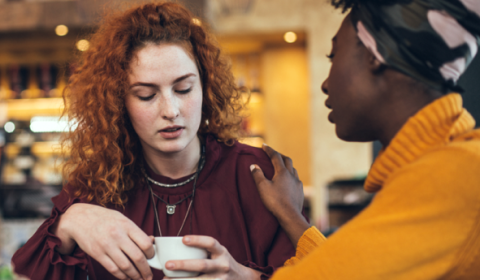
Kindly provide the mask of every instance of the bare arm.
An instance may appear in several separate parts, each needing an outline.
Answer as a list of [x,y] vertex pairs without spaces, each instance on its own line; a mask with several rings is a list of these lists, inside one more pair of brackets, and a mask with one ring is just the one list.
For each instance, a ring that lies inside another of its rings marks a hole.
[[264,145],[263,149],[269,156],[275,169],[275,173],[271,181],[265,178],[262,170],[256,165],[251,166],[252,175],[258,188],[261,198],[265,205],[273,214],[278,220],[280,224],[287,234],[294,246],[297,246],[298,241],[304,233],[310,226],[301,213],[303,206],[304,197],[303,190],[303,184],[299,179],[298,174],[294,167],[291,159],[280,154],[268,146]]

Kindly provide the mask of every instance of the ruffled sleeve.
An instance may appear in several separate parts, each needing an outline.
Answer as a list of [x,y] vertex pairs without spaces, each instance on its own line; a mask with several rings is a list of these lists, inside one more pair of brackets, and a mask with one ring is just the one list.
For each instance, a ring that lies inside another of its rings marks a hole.
[[41,279],[48,279],[52,280],[59,279],[65,280],[74,279],[87,279],[87,274],[88,256],[77,246],[71,255],[62,255],[54,249],[61,246],[61,241],[58,237],[51,233],[53,226],[61,215],[74,203],[81,202],[81,199],[70,199],[64,189],[60,194],[52,199],[54,206],[52,210],[51,215],[38,229],[35,233],[14,255],[12,259],[12,263],[15,273],[27,277],[32,280]]

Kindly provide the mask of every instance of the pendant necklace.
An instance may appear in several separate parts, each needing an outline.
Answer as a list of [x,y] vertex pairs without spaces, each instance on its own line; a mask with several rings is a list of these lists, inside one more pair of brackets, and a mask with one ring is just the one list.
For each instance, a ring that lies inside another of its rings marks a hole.
[[[152,179],[148,177],[143,167],[141,168],[143,173],[147,180],[147,185],[149,189],[154,208],[154,212],[160,236],[162,236],[162,233],[159,220],[157,208],[154,197],[157,197],[161,201],[166,204],[168,214],[172,216],[175,212],[176,205],[182,202],[188,198],[192,197],[190,202],[185,216],[179,231],[178,230],[177,236],[179,236],[185,224],[186,220],[190,213],[194,200],[196,188],[197,179],[200,172],[203,168],[205,163],[205,146],[202,145],[201,149],[202,149],[201,155],[199,160],[195,174],[184,182],[170,185],[157,182]],[[172,204],[170,204],[158,196],[159,195],[154,194],[149,182],[159,185],[165,187],[175,187],[187,184],[190,180],[194,180],[192,193],[184,198]]]

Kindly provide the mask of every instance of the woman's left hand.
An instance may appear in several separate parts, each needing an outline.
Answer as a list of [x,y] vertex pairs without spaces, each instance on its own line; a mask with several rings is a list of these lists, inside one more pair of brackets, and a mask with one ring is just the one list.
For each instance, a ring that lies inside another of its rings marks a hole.
[[192,271],[205,273],[198,278],[209,278],[227,280],[237,280],[260,279],[261,272],[252,269],[244,266],[236,262],[225,247],[220,244],[217,240],[208,236],[191,235],[183,237],[183,243],[188,246],[196,247],[206,249],[210,255],[210,259],[180,260],[168,261],[165,265],[166,268],[170,270],[175,270]]

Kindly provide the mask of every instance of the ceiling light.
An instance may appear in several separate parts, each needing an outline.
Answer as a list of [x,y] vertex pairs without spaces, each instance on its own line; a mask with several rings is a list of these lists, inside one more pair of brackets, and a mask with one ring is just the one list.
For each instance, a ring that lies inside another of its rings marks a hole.
[[55,29],[55,31],[56,35],[60,36],[64,36],[68,34],[68,30],[69,31],[67,26],[63,25],[58,25]]
[[88,49],[90,45],[89,41],[84,39],[80,40],[76,43],[76,45],[77,49],[83,52],[84,51],[88,50]]
[[293,43],[297,40],[297,36],[296,33],[292,32],[286,32],[284,35],[284,40],[288,43]]
[[35,133],[56,132],[66,132],[70,130],[75,130],[78,124],[74,121],[69,121],[65,118],[41,116],[31,118],[30,126],[30,130]]
[[202,24],[200,20],[201,19],[196,18],[193,18],[192,21],[195,25],[201,26]]
[[7,133],[11,133],[15,131],[15,124],[12,122],[7,122],[4,126],[4,128]]

